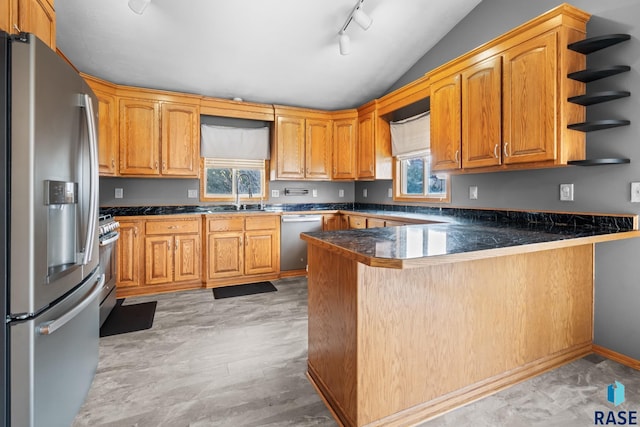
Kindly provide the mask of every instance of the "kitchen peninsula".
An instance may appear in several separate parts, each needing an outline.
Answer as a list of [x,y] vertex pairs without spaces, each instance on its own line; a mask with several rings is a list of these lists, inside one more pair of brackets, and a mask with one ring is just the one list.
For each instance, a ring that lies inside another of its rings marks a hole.
[[586,226],[566,227],[550,224],[446,223],[302,234],[308,244],[309,332],[307,375],[338,421],[345,426],[389,426],[412,425],[593,352],[593,308],[594,243],[640,236],[636,216],[630,214],[627,229]]

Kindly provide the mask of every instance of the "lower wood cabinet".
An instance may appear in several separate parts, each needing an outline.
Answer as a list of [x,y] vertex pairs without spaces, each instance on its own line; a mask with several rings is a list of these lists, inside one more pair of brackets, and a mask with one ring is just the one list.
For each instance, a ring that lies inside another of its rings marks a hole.
[[327,214],[323,215],[323,222],[322,231],[330,231],[346,229],[349,228],[343,225],[344,216],[338,213],[336,214]]
[[280,263],[279,249],[280,243],[279,215],[258,215],[254,216],[234,215],[225,216],[213,215],[207,218],[205,227],[207,246],[205,258],[206,284],[210,287],[223,286],[231,284],[246,283],[252,280],[262,280],[275,278],[279,275]]
[[116,218],[120,224],[119,232],[121,236],[117,242],[117,287],[119,290],[127,288],[135,288],[141,286],[140,267],[141,242],[144,229],[144,221],[134,220],[128,220],[121,218]]

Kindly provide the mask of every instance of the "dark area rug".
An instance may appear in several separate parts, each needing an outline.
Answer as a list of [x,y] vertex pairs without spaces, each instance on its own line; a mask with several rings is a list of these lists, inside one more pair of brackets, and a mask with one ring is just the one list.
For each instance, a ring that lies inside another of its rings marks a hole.
[[116,305],[109,315],[100,329],[100,337],[104,337],[148,329],[152,327],[156,309],[157,301],[126,305],[122,305],[125,299],[118,299]]
[[263,293],[277,291],[277,288],[270,282],[266,281],[262,282],[249,284],[229,286],[216,288],[213,288],[213,294],[215,299],[220,299],[233,297]]

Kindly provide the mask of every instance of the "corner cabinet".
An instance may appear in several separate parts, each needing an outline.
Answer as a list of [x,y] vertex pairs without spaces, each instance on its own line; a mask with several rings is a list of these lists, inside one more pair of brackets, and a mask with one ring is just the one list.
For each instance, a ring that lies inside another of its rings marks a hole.
[[566,78],[567,74],[583,69],[585,64],[584,57],[567,49],[567,44],[584,38],[589,15],[567,4],[562,5],[431,72],[431,138],[432,168],[437,171],[474,172],[546,167],[567,165],[569,161],[585,159],[585,136],[566,128],[568,122],[581,121],[585,114],[585,107],[567,102],[568,98],[583,93],[585,84]]
[[332,122],[329,113],[313,110],[279,107],[275,107],[275,135],[271,161],[272,167],[271,180],[330,180],[332,168]]

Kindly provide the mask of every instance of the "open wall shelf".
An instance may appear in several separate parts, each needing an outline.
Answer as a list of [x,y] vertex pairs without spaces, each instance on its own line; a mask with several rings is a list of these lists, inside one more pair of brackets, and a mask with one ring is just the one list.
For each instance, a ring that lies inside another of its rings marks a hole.
[[576,130],[584,132],[589,132],[617,127],[626,126],[630,124],[630,120],[615,120],[608,119],[604,120],[598,120],[592,121],[573,124],[568,125],[568,129]]
[[601,103],[621,98],[630,96],[630,92],[626,91],[603,91],[584,95],[576,96],[568,98],[568,101],[572,103],[587,106]]
[[[569,44],[567,49],[586,55],[631,39],[629,34],[610,34],[590,38]],[[630,65],[616,65],[590,68],[567,74],[567,78],[586,83],[630,71]],[[577,96],[569,97],[567,101],[577,105],[588,106],[631,96],[629,91],[601,91]],[[630,120],[605,119],[603,120],[594,120],[581,123],[567,124],[568,129],[584,132],[589,132],[630,125]],[[630,163],[630,159],[622,158],[601,158],[599,159],[592,159],[569,161],[568,165],[583,166],[593,166]]]
[[589,38],[568,45],[568,49],[584,54],[589,54],[614,45],[630,39],[630,35],[626,34],[609,34],[611,35],[606,35]]
[[611,76],[630,71],[630,66],[624,65],[618,65],[614,66],[610,66],[588,69],[583,70],[568,74],[567,77],[573,80],[579,81],[585,83],[587,83]]
[[599,159],[590,159],[578,161],[569,161],[567,164],[577,166],[597,166],[601,165],[622,164],[626,164],[630,163],[630,159],[622,158],[601,158]]

